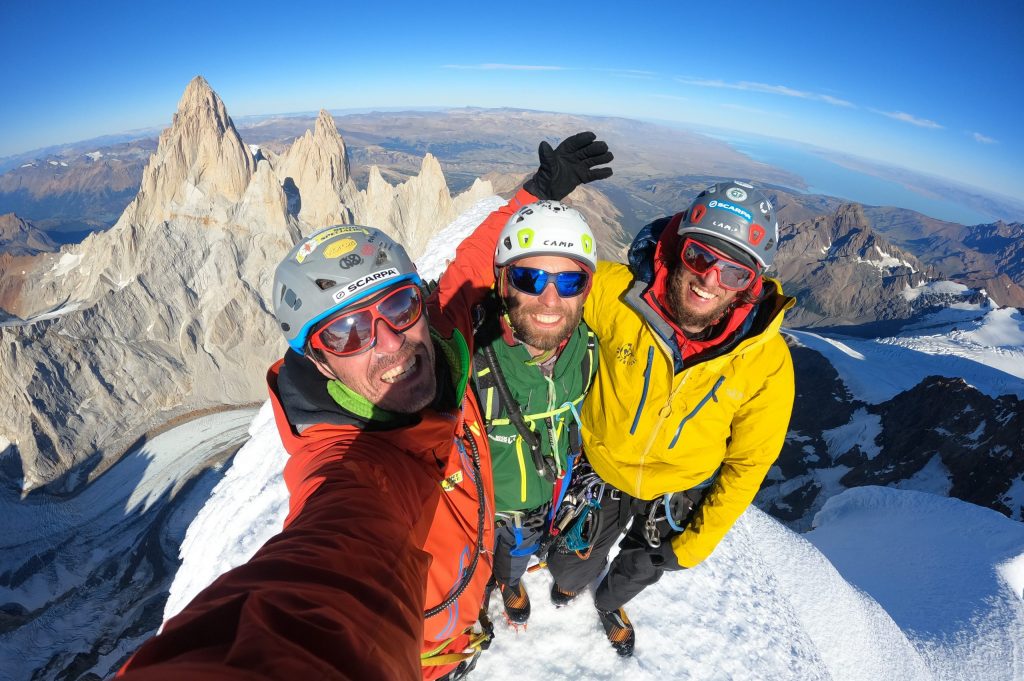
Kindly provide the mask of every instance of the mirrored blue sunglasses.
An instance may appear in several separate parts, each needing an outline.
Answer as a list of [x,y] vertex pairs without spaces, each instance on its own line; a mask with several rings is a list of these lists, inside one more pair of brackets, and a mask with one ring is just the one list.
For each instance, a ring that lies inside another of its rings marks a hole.
[[554,283],[557,292],[560,297],[574,297],[581,294],[587,287],[590,277],[588,272],[579,270],[554,273],[540,269],[518,266],[509,266],[507,270],[509,283],[517,290],[530,295],[540,295],[549,283]]

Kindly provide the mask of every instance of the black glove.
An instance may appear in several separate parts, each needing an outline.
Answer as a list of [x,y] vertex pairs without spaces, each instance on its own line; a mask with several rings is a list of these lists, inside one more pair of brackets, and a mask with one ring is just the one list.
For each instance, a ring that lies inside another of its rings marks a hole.
[[652,564],[657,568],[667,571],[676,571],[686,569],[679,564],[677,557],[672,547],[672,543],[670,538],[665,538],[656,549],[648,545],[646,549]]
[[610,163],[614,158],[605,142],[596,140],[596,135],[589,131],[576,134],[564,140],[554,149],[545,141],[541,142],[538,149],[540,165],[533,177],[524,184],[524,189],[539,199],[561,200],[581,184],[612,176],[612,168],[594,168],[594,166]]

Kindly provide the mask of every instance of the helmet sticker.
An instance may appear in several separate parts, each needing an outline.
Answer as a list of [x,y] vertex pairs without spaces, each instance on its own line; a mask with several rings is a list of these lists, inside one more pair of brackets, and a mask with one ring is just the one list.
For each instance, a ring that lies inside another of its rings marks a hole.
[[350,252],[355,249],[357,242],[351,238],[343,238],[326,246],[323,254],[325,259],[330,259],[337,258]]
[[590,236],[583,234],[581,237],[582,246],[585,253],[589,254],[593,252],[594,246],[593,240]]
[[516,237],[520,248],[528,248],[532,243],[534,236],[534,230],[527,228],[523,228],[517,232]]
[[352,267],[362,264],[364,260],[359,254],[352,253],[339,260],[339,265],[341,269],[349,269]]
[[352,294],[356,293],[361,289],[369,285],[374,284],[383,280],[395,277],[400,276],[399,270],[395,268],[387,268],[389,269],[377,271],[359,278],[348,284],[343,288],[334,293],[333,297],[335,302],[339,302]]
[[319,245],[335,237],[346,234],[361,233],[365,235],[369,234],[366,229],[355,227],[338,227],[329,229],[314,235],[305,241],[295,254],[295,260],[299,263],[303,263],[306,257],[316,251]]
[[771,210],[771,205],[769,201],[765,200],[759,203],[759,209],[763,215],[767,216]]
[[719,200],[713,200],[708,203],[708,208],[716,208],[727,211],[744,218],[749,221],[752,221],[753,217],[749,212],[738,206]]
[[748,239],[751,244],[755,246],[761,242],[766,234],[766,230],[761,226],[757,224],[751,224],[748,235]]
[[749,189],[754,189],[753,185],[738,180],[734,180],[734,184]]
[[376,248],[372,244],[366,243],[362,248],[360,253],[364,256],[371,256],[375,254]]
[[729,232],[738,233],[741,231],[738,227],[723,221],[717,220],[712,220],[712,225],[717,228],[721,230]]
[[747,200],[747,192],[742,189],[738,187],[731,187],[726,191],[726,195],[730,200],[739,202]]

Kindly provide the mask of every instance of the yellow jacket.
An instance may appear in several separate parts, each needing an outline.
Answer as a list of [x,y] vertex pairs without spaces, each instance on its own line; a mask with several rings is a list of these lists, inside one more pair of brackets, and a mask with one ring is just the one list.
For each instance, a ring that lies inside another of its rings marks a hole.
[[717,475],[689,526],[673,540],[673,549],[681,566],[692,567],[704,560],[751,502],[783,444],[795,397],[791,352],[779,332],[784,312],[796,301],[782,295],[779,283],[765,279],[766,290],[775,289],[760,307],[750,328],[741,333],[742,340],[722,355],[674,371],[673,339],[664,322],[639,296],[647,286],[621,264],[600,261],[584,312],[585,320],[598,335],[600,350],[599,372],[581,413],[585,454],[599,477],[637,499],[651,500],[668,493],[691,489]]

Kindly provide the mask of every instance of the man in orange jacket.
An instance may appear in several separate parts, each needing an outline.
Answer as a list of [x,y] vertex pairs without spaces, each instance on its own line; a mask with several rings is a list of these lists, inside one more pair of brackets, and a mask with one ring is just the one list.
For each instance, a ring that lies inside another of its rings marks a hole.
[[[433,295],[424,301],[419,275],[401,246],[373,227],[337,226],[318,232],[295,247],[277,268],[272,296],[275,314],[291,350],[269,370],[268,381],[279,432],[290,457],[284,475],[292,497],[284,529],[247,562],[223,575],[166,624],[162,633],[142,646],[121,672],[127,679],[294,679],[298,678],[455,680],[469,672],[486,637],[476,624],[490,573],[494,510],[489,451],[477,401],[467,387],[473,343],[471,313],[488,289],[494,251],[464,244]],[[545,156],[530,186],[540,193],[553,184],[574,186],[611,173],[593,166],[605,162],[607,145],[576,136]],[[480,229],[495,239],[513,211],[535,198],[525,190],[489,216]]]

